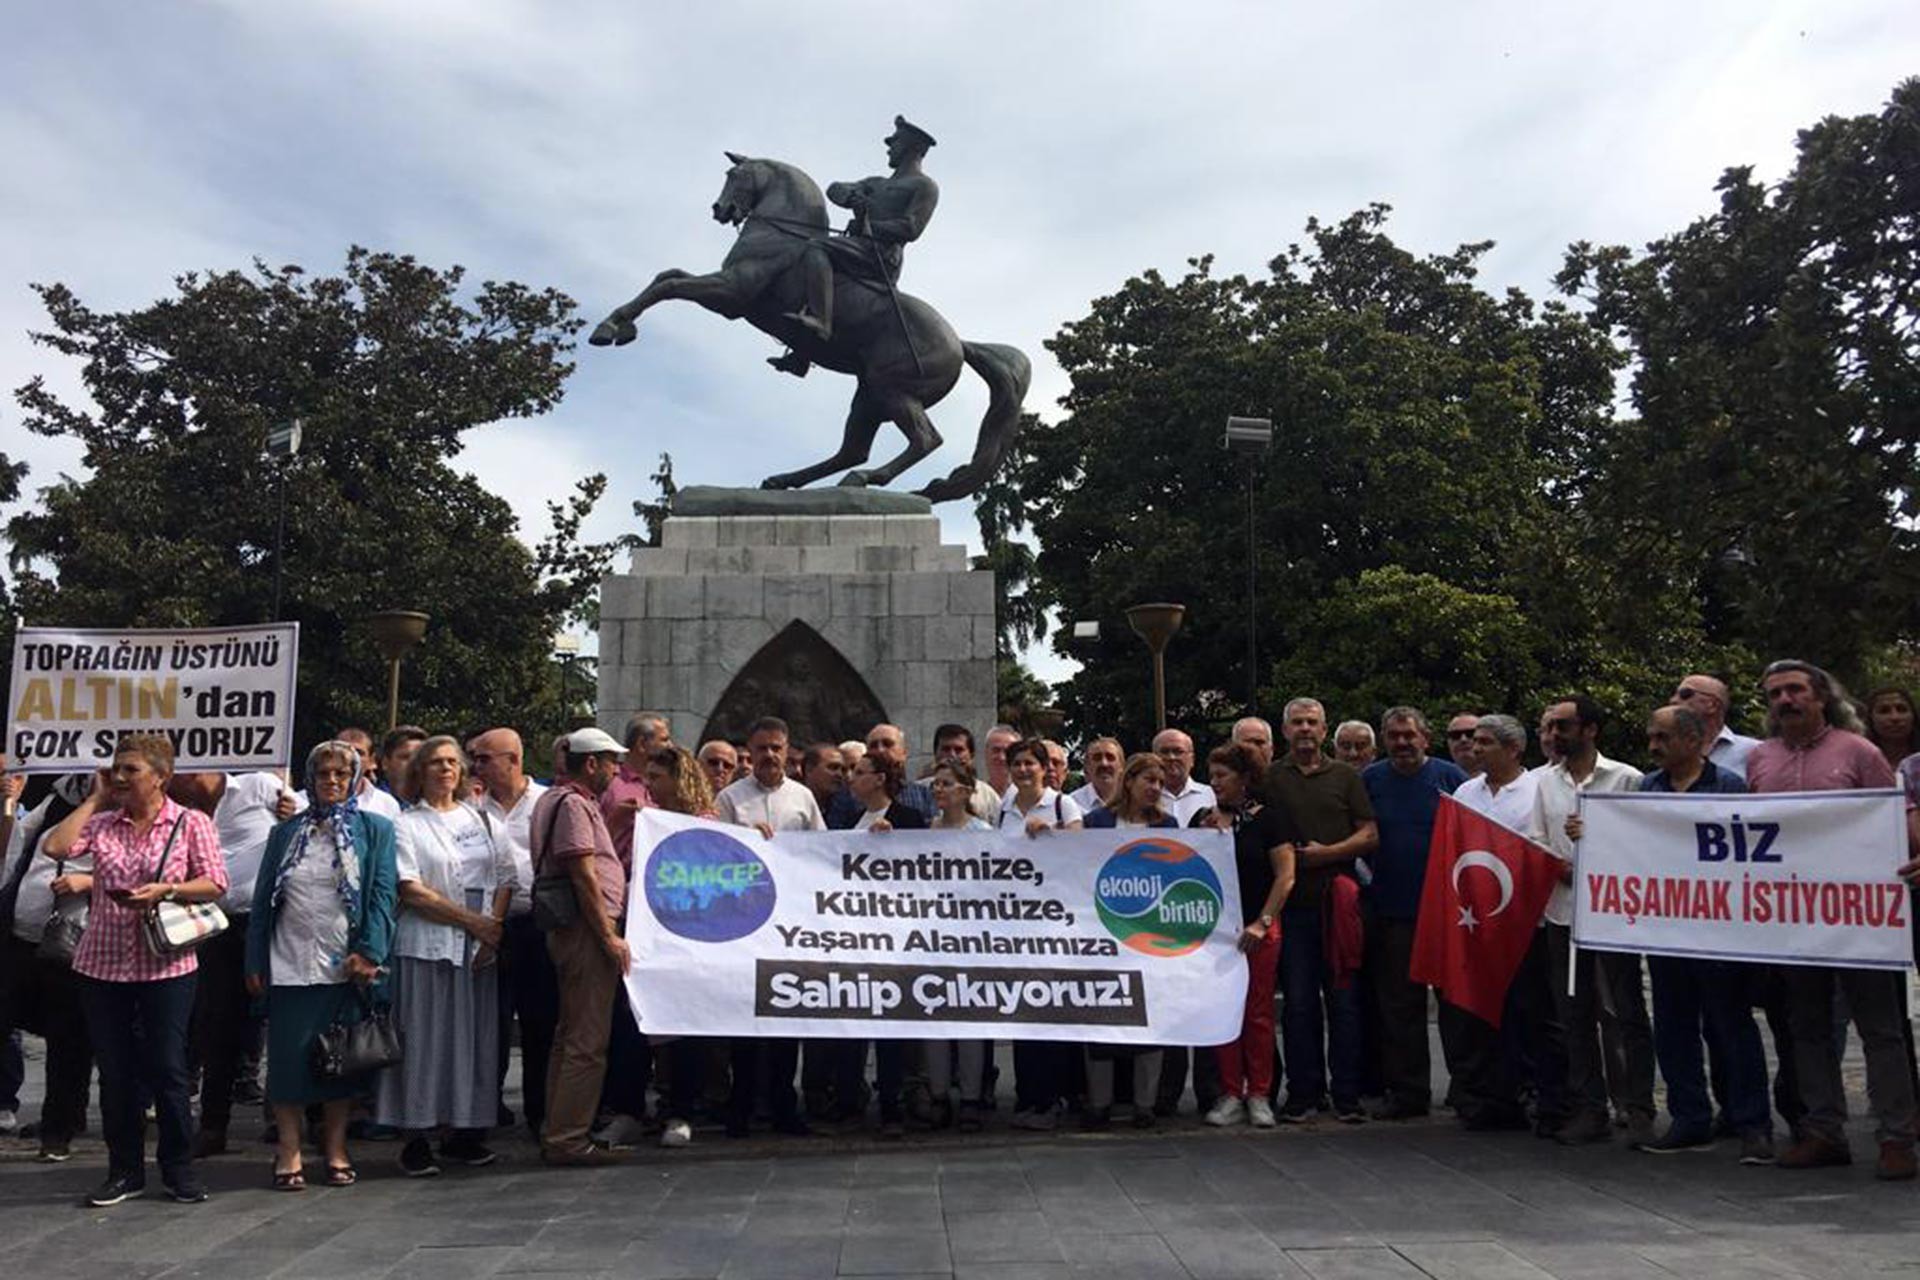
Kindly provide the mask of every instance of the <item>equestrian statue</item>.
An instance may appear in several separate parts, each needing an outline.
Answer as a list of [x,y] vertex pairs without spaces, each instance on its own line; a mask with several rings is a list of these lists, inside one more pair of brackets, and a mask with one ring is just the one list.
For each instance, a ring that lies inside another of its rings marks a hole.
[[[934,138],[900,116],[886,142],[890,174],[830,184],[825,196],[806,172],[778,161],[726,153],[731,165],[712,211],[716,221],[741,228],[719,270],[701,276],[671,268],[658,274],[642,292],[602,320],[588,339],[595,346],[624,345],[637,338],[636,319],[658,302],[689,300],[729,319],[742,318],[788,347],[769,361],[777,370],[804,377],[814,364],[855,376],[857,384],[838,452],[814,465],[765,478],[762,489],[794,489],[868,461],[880,424],[892,421],[906,437],[907,448],[879,468],[846,470],[840,485],[886,485],[937,448],[942,440],[926,411],[952,391],[964,363],[987,383],[990,398],[971,460],[917,492],[935,502],[972,495],[993,476],[1012,441],[1032,372],[1027,356],[1009,345],[963,341],[935,308],[897,288],[905,245],[920,238],[937,205],[939,189],[921,167]],[[844,232],[830,230],[827,200],[853,213]]]

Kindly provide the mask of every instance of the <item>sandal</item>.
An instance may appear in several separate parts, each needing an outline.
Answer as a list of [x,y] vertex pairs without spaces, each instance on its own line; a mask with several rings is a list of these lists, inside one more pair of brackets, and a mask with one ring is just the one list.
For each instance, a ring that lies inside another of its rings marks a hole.
[[290,1192],[303,1192],[306,1188],[303,1168],[285,1172],[275,1170],[272,1176],[272,1188],[277,1191]]
[[346,1187],[354,1185],[357,1181],[357,1172],[353,1166],[349,1165],[341,1166],[329,1165],[323,1180],[324,1185],[330,1187]]

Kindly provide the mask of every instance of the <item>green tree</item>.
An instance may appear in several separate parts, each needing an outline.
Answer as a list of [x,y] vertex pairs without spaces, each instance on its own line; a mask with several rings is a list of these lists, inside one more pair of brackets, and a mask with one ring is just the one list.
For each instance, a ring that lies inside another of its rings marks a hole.
[[1389,239],[1385,206],[1372,206],[1334,224],[1309,222],[1307,241],[1274,258],[1266,278],[1217,277],[1204,257],[1177,281],[1150,271],[1100,300],[1048,344],[1072,380],[1063,422],[1027,431],[994,501],[1023,519],[1041,547],[1027,594],[1062,619],[1100,621],[1101,638],[1075,653],[1086,665],[1062,690],[1063,705],[1076,722],[1144,742],[1151,725],[1150,669],[1145,648],[1124,623],[1126,605],[1163,598],[1188,604],[1187,623],[1168,651],[1169,714],[1195,724],[1233,713],[1247,688],[1245,466],[1218,443],[1229,414],[1272,416],[1276,444],[1254,473],[1259,649],[1269,659],[1321,645],[1310,626],[1316,605],[1365,572],[1394,565],[1474,594],[1508,594],[1527,612],[1534,604],[1513,582],[1512,566],[1552,516],[1548,496],[1566,478],[1571,436],[1605,413],[1618,356],[1605,338],[1555,303],[1540,307],[1516,291],[1496,298],[1473,283],[1485,243],[1420,258]]
[[362,620],[379,608],[418,608],[433,616],[426,638],[404,670],[403,715],[453,732],[505,720],[537,734],[564,720],[562,678],[550,641],[562,623],[580,619],[615,548],[579,542],[579,525],[605,488],[604,477],[585,478],[569,501],[553,504],[554,534],[529,551],[507,503],[452,466],[466,432],[486,424],[543,413],[559,402],[578,319],[564,294],[493,281],[468,290],[460,267],[440,271],[405,257],[353,248],[339,276],[310,276],[297,265],[179,276],[175,294],[138,311],[94,312],[62,284],[37,286],[51,324],[35,341],[80,364],[90,406],[64,403],[37,377],[16,392],[30,431],[78,440],[89,473],[43,489],[39,505],[9,522],[20,615],[35,625],[228,626],[269,620],[277,503],[264,441],[270,426],[295,417],[304,424],[304,449],[286,465],[284,617],[301,623],[300,740],[347,723],[384,724],[384,672]]
[[1902,82],[1879,114],[1826,119],[1800,133],[1793,171],[1769,188],[1747,167],[1728,168],[1718,185],[1719,209],[1637,253],[1620,246],[1573,245],[1557,283],[1590,303],[1593,326],[1623,339],[1636,359],[1631,391],[1636,416],[1601,425],[1580,458],[1579,498],[1588,557],[1607,556],[1630,576],[1621,595],[1692,613],[1705,640],[1769,655],[1797,654],[1858,677],[1885,645],[1911,637],[1920,618],[1920,453],[1920,78]]
[[1263,702],[1277,708],[1289,697],[1307,692],[1337,709],[1342,718],[1358,716],[1373,722],[1390,706],[1408,703],[1439,714],[1443,709],[1525,707],[1545,697],[1542,653],[1549,645],[1539,625],[1508,595],[1467,591],[1433,576],[1392,566],[1364,571],[1312,606],[1304,622],[1316,643],[1295,650],[1273,666]]

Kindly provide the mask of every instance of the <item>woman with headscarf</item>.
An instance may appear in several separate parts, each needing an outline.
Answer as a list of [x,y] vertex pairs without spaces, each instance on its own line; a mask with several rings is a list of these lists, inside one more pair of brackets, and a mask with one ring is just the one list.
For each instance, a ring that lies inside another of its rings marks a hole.
[[[402,1062],[380,1074],[376,1090],[376,1120],[406,1132],[399,1164],[413,1178],[438,1175],[441,1158],[477,1168],[498,1158],[482,1139],[497,1117],[499,1036],[497,950],[518,876],[509,843],[484,815],[465,803],[467,762],[456,739],[438,734],[420,743],[409,764],[406,790],[415,800],[396,823],[396,860],[401,908],[394,940],[395,1013],[407,1046]],[[453,1131],[435,1156],[428,1134],[443,1126]]]
[[273,1186],[295,1192],[307,1186],[301,1151],[301,1120],[308,1104],[322,1104],[320,1147],[325,1162],[324,1185],[349,1186],[357,1177],[345,1144],[352,1103],[367,1083],[356,1077],[321,1079],[312,1072],[313,1043],[332,1023],[353,1024],[385,997],[382,981],[394,933],[397,893],[394,827],[388,819],[358,808],[363,761],[347,742],[329,740],[312,749],[305,764],[309,808],[280,823],[269,836],[248,917],[246,979],[249,993],[266,1001],[269,1044],[267,1094],[278,1127]]

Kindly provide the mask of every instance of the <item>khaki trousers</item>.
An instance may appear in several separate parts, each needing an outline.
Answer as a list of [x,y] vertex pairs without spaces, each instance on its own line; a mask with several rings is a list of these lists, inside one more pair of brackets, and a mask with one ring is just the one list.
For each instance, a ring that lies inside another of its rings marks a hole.
[[559,1008],[548,1072],[545,1122],[541,1134],[543,1149],[557,1153],[574,1153],[586,1148],[602,1091],[607,1062],[613,1002],[620,994],[620,976],[591,927],[583,923],[548,933],[546,939],[557,977]]

